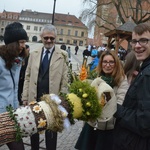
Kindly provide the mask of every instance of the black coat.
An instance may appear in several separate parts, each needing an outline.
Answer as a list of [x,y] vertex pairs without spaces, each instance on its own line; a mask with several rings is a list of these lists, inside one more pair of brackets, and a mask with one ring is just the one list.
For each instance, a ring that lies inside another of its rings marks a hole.
[[115,127],[114,144],[114,150],[150,150],[150,58],[148,58],[148,59],[144,61],[141,67],[141,70],[129,88],[125,97],[125,99],[123,105],[118,105],[116,114],[114,115],[117,119]]
[[28,60],[29,56],[25,58],[24,63],[21,68],[20,73],[19,81],[18,88],[18,99],[20,104],[22,104],[21,97],[22,99],[23,85],[24,85],[25,73],[28,63]]
[[88,50],[86,48],[83,52],[83,57],[86,56],[91,56],[91,52]]

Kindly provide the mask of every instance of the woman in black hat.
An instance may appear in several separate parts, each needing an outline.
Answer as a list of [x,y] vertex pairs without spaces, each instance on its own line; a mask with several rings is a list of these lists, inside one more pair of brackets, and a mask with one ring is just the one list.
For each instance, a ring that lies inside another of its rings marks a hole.
[[[27,35],[26,31],[23,28],[22,24],[19,23],[19,22],[15,22],[6,26],[4,35],[4,39],[5,45],[0,46],[0,113],[6,112],[6,107],[12,105],[10,106],[14,109],[18,108],[19,105],[18,100],[18,83],[21,66],[23,58],[25,58],[25,43],[28,38]],[[11,142],[7,144],[8,148],[11,150],[24,150],[24,147],[22,139],[21,141],[15,142]],[[7,135],[7,138],[9,138],[9,135]]]

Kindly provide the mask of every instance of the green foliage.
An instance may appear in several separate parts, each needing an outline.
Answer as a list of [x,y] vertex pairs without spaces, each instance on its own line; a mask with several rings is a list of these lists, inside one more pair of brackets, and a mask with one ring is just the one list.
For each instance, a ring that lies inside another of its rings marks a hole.
[[[60,96],[62,101],[64,102],[60,104],[63,105],[67,111],[70,113],[68,114],[68,118],[71,124],[74,124],[75,122],[73,117],[73,104],[68,100],[66,93],[61,93],[59,95]],[[67,109],[66,107],[70,107]],[[66,105],[64,104],[65,101]],[[68,109],[70,109],[68,110]],[[67,105],[67,106],[66,105]]]
[[14,114],[13,113],[14,111],[12,106],[10,105],[11,106],[7,106],[6,109],[9,113],[10,118],[15,122],[15,126],[14,127],[16,131],[16,141],[20,141],[22,138],[21,130],[17,121],[17,119],[16,119]]
[[92,79],[93,81],[96,77],[97,79],[98,74],[95,69],[93,70],[88,72],[87,80],[88,79]]
[[87,81],[83,82],[78,80],[79,81],[75,81],[70,85],[69,90],[69,92],[72,93],[76,94],[80,99],[81,97],[81,101],[83,109],[83,115],[79,118],[77,119],[81,120],[80,119],[84,121],[94,120],[98,118],[100,116],[101,112],[101,107],[99,103],[96,91],[96,89],[90,85]]

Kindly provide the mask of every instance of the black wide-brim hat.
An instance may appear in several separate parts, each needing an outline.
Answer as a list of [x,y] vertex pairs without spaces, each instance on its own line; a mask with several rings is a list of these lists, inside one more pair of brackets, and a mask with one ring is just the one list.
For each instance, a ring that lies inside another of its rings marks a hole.
[[14,22],[6,26],[4,36],[4,41],[6,45],[20,40],[28,40],[28,37],[26,32],[23,28],[23,25],[21,23],[17,22]]

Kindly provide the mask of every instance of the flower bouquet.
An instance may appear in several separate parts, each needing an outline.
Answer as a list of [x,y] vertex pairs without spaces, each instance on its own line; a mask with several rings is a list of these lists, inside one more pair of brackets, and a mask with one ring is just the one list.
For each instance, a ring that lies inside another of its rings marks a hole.
[[47,94],[42,96],[40,102],[34,102],[36,101],[31,102],[28,106],[23,107],[13,110],[11,106],[7,107],[7,112],[0,114],[0,145],[14,141],[18,141],[23,137],[30,136],[36,133],[40,133],[45,130],[49,129],[54,131],[61,132],[64,128],[68,128],[72,124],[74,124],[74,119],[86,121],[94,122],[98,119],[101,120],[110,118],[115,110],[115,108],[111,111],[109,106],[112,106],[111,99],[114,95],[113,91],[111,91],[106,83],[100,78],[96,78],[91,84],[87,81],[75,80],[70,84],[69,89],[69,93],[65,94],[64,93],[59,95],[51,94]]

